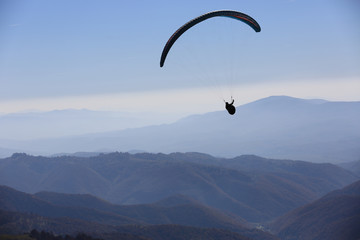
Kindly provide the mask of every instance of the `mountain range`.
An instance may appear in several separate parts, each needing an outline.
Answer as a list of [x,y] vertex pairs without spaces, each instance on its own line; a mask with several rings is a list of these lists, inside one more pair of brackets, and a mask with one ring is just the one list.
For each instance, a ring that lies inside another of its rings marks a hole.
[[154,203],[166,198],[172,197],[180,194],[195,200],[200,203],[223,212],[234,215],[241,222],[261,223],[272,220],[295,208],[317,199],[330,191],[343,187],[357,180],[356,175],[333,164],[319,164],[300,161],[267,159],[250,155],[246,155],[230,159],[224,158],[217,158],[210,155],[194,153],[153,154],[145,153],[133,154],[116,152],[90,157],[73,157],[69,156],[51,157],[32,156],[24,154],[14,154],[11,158],[0,159],[0,184],[5,185],[29,193],[44,191],[72,194],[90,194],[106,200],[115,204],[145,204]]
[[[33,154],[49,155],[59,153],[70,153],[82,151],[88,152],[97,151],[107,152],[116,151],[126,151],[137,149],[148,152],[161,152],[165,153],[178,152],[205,152],[216,156],[233,157],[245,154],[252,154],[280,159],[293,159],[317,162],[347,162],[359,160],[360,154],[360,102],[333,102],[321,100],[307,100],[283,96],[273,96],[239,106],[235,115],[231,116],[224,111],[212,112],[200,115],[193,115],[170,124],[157,125],[114,131],[62,137],[22,141],[5,139],[0,140],[0,146],[8,152],[12,149]],[[83,120],[85,124],[88,120]]]
[[360,235],[359,225],[360,219],[360,181],[357,181],[341,189],[335,190],[310,203],[295,209],[267,224],[268,231],[247,227],[231,216],[201,204],[193,199],[180,195],[168,198],[152,204],[134,205],[115,205],[90,195],[78,194],[65,194],[49,192],[41,192],[33,195],[24,193],[5,186],[0,186],[0,238],[5,234],[20,234],[36,229],[40,231],[47,231],[57,235],[85,233],[92,236],[110,240],[115,239],[134,240],[157,239],[177,239],[181,240],[190,239],[203,239],[258,240],[322,239],[335,240],[339,239],[346,240],[359,239]]

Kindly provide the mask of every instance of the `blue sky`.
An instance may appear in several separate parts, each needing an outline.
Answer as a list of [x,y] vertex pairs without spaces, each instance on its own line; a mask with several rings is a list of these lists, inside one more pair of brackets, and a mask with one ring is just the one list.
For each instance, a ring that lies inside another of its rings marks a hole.
[[[223,109],[222,99],[228,99],[232,94],[239,104],[271,95],[288,95],[307,98],[326,98],[330,100],[360,100],[360,2],[355,0],[273,0],[171,1],[140,1],[128,0],[110,1],[80,0],[76,1],[14,0],[0,0],[0,113],[35,110],[46,110],[71,108],[78,109],[129,111],[154,111],[177,112],[183,115]],[[158,67],[162,49],[167,40],[176,29],[189,20],[204,13],[219,9],[231,9],[241,11],[255,18],[263,29],[258,34],[243,23],[221,19],[202,23],[185,33],[173,47],[163,68]]]

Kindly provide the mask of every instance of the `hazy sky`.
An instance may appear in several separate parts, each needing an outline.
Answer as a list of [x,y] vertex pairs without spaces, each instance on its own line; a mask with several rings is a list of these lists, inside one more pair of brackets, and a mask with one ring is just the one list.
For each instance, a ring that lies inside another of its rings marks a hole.
[[[233,94],[237,105],[271,95],[287,95],[306,98],[323,98],[331,100],[360,100],[360,2],[356,0],[212,0],[196,1],[192,0],[170,1],[120,0],[116,1],[74,0],[51,1],[45,0],[0,0],[0,113],[34,110],[46,110],[71,108],[80,109],[130,111],[158,111],[185,114],[206,112],[223,108],[223,99],[228,100]],[[230,19],[220,18],[201,23],[184,34],[172,48],[163,68],[158,67],[162,49],[167,40],[176,29],[189,20],[206,12],[220,9],[231,9],[243,12],[253,17],[261,25],[262,31],[257,33],[243,23]]]

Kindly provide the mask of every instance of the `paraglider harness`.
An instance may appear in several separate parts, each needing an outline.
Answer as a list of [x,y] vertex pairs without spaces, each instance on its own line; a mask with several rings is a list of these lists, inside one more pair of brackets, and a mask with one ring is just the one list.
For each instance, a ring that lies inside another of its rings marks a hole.
[[225,104],[225,107],[228,112],[230,115],[234,115],[236,111],[236,109],[233,104],[234,104],[234,99],[231,97],[232,102],[230,103],[229,103],[224,100]]

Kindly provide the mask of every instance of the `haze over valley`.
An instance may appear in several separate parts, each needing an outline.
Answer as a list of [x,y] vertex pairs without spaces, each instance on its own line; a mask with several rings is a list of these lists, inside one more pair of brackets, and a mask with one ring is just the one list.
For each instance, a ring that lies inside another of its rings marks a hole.
[[[190,116],[171,123],[133,128],[122,130],[101,132],[100,130],[115,129],[121,122],[117,116],[113,118],[106,114],[99,118],[100,113],[84,111],[68,111],[44,113],[40,115],[40,120],[36,122],[33,114],[23,114],[13,122],[7,121],[7,116],[0,117],[0,121],[6,122],[3,127],[4,131],[15,130],[17,125],[21,125],[26,133],[35,132],[34,139],[22,140],[0,139],[0,147],[2,156],[9,156],[15,152],[24,152],[39,155],[49,155],[63,153],[86,152],[104,152],[141,150],[139,151],[168,153],[175,152],[201,152],[224,157],[233,157],[245,154],[252,154],[273,158],[301,160],[319,162],[349,162],[359,160],[360,152],[360,102],[333,102],[319,99],[311,100],[301,99],[284,96],[273,96],[243,105],[237,107],[237,117],[230,117],[223,111],[211,112],[206,114]],[[83,135],[40,138],[48,128],[53,134],[57,131],[62,134],[69,132],[76,132],[80,125],[82,129]],[[136,125],[136,117],[132,122]],[[95,124],[99,128],[92,128]],[[98,132],[84,134],[93,131]]]

